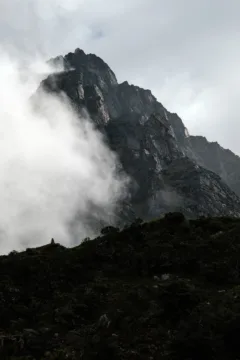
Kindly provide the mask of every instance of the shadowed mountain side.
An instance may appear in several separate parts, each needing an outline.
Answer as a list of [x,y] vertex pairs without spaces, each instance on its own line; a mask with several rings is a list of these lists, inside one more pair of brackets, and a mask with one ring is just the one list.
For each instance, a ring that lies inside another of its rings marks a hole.
[[[127,81],[119,84],[113,72],[103,60],[92,54],[85,54],[81,49],[76,49],[74,53],[70,53],[64,57],[52,58],[49,63],[63,66],[64,71],[50,76],[42,82],[41,87],[47,91],[66,95],[74,108],[79,115],[89,113],[96,127],[104,134],[106,141],[119,157],[122,169],[131,177],[130,192],[131,199],[127,202],[131,213],[146,219],[158,216],[162,213],[178,209],[190,217],[209,214],[218,216],[222,215],[239,216],[240,210],[240,200],[233,191],[240,193],[240,189],[237,170],[240,165],[239,158],[227,150],[221,149],[216,157],[210,143],[206,141],[204,145],[197,141],[197,137],[190,136],[181,119],[175,114],[170,113],[157,100],[150,91],[131,85]],[[222,180],[217,176],[213,172],[221,176]]]

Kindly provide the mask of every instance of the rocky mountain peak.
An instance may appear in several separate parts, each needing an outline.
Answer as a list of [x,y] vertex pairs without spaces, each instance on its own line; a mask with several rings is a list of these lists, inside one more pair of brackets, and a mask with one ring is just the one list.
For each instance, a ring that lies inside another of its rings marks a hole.
[[190,136],[187,129],[178,115],[170,112],[162,105],[150,91],[130,84],[126,81],[118,84],[115,74],[105,62],[94,54],[86,54],[82,49],[77,49],[72,53],[49,60],[54,64],[62,62],[64,71],[49,77],[40,85],[49,91],[63,91],[71,101],[75,109],[80,112],[83,108],[88,111],[92,119],[103,133],[110,148],[117,153],[122,166],[126,173],[131,177],[132,181],[130,188],[131,196],[131,202],[130,206],[137,216],[148,218],[159,216],[162,212],[179,209],[190,217],[202,215],[223,215],[240,216],[240,201],[236,193],[240,194],[240,159],[230,151],[224,149],[217,143],[209,143],[206,138],[198,136]]

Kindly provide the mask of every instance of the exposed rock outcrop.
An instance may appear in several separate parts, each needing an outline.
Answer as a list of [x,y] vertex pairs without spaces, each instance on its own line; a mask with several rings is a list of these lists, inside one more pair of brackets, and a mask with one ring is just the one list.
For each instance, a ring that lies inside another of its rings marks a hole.
[[110,148],[118,154],[123,169],[131,178],[129,211],[140,217],[149,218],[155,217],[167,211],[179,209],[187,215],[192,217],[202,215],[223,215],[240,216],[240,201],[235,192],[240,194],[240,159],[236,155],[214,143],[209,143],[205,138],[189,136],[188,132],[182,121],[177,114],[170,113],[156,99],[151,92],[130,84],[126,81],[119,85],[113,72],[103,60],[92,54],[85,54],[83,50],[76,49],[74,53],[70,53],[64,56],[49,60],[51,64],[63,66],[63,71],[52,75],[42,82],[41,87],[48,91],[57,93],[64,92],[70,100],[73,106],[79,114],[86,109],[99,130],[104,134]]

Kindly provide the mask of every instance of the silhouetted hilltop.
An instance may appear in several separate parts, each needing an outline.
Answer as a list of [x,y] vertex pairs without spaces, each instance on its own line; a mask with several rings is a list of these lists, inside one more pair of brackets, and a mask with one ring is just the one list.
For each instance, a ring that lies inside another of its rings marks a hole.
[[161,219],[142,224],[140,220],[122,230],[110,227],[103,229],[102,235],[93,240],[86,239],[78,247],[67,249],[54,242],[39,248],[28,249],[20,253],[13,252],[7,256],[0,256],[0,359],[45,360],[60,359],[100,359],[104,360],[121,359],[236,359],[240,358],[239,339],[240,317],[239,287],[240,275],[239,267],[240,249],[240,220],[232,218],[203,218],[187,221],[182,214],[172,213]]

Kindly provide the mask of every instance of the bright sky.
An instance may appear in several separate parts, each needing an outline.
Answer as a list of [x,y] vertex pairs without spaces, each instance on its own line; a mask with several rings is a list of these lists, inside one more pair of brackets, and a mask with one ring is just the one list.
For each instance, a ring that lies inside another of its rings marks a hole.
[[150,89],[160,102],[171,111],[179,113],[191,134],[202,134],[212,141],[217,141],[222,145],[240,154],[240,143],[238,139],[240,127],[240,65],[239,61],[240,55],[240,0],[203,0],[199,1],[189,0],[67,0],[9,0],[0,2],[0,44],[10,52],[20,55],[42,55],[47,59],[52,56],[64,54],[78,47],[89,53],[95,53],[106,61],[115,73],[119,81],[127,80],[131,83]]

